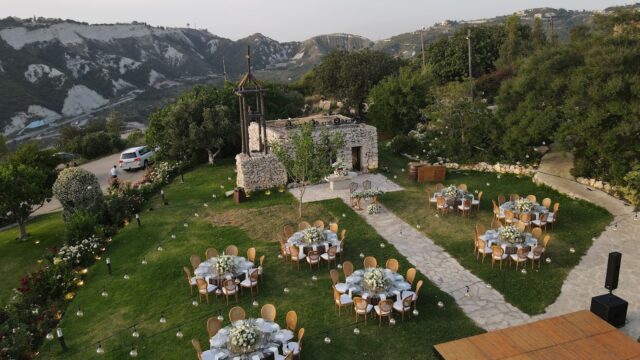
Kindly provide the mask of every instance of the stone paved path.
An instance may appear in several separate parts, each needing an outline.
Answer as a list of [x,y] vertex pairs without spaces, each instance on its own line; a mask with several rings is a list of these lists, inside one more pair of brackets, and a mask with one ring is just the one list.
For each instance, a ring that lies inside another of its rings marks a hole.
[[591,202],[605,208],[615,216],[614,220],[596,240],[577,266],[570,272],[561,289],[561,293],[556,302],[548,306],[545,313],[534,317],[537,319],[589,308],[591,297],[606,293],[604,286],[608,253],[612,251],[620,251],[623,255],[618,289],[614,293],[629,302],[627,318],[628,322],[621,330],[634,338],[640,337],[640,220],[635,218],[632,207],[605,193],[578,183],[568,173],[567,166],[572,166],[567,156],[558,152],[551,152],[543,157],[539,171],[534,177],[534,181],[545,184],[559,191]]

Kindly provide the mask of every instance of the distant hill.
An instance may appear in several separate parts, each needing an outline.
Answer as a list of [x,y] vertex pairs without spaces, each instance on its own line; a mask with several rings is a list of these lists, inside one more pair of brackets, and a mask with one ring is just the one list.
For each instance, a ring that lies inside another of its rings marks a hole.
[[[59,19],[20,19],[11,17],[0,20],[0,132],[7,134],[16,133],[29,124],[37,125],[83,114],[106,105],[130,93],[152,88],[163,88],[175,86],[183,82],[196,82],[223,77],[224,70],[233,80],[246,70],[246,48],[251,45],[253,68],[261,78],[285,81],[296,79],[319,63],[324,55],[334,49],[358,50],[365,48],[377,49],[407,59],[421,52],[421,33],[427,45],[441,37],[449,36],[463,26],[482,24],[501,24],[506,20],[506,16],[470,21],[447,20],[418,31],[401,34],[376,42],[360,36],[348,34],[332,34],[316,36],[301,42],[280,42],[258,33],[236,41],[220,37],[201,29],[154,27],[143,23],[117,24],[91,24]],[[566,40],[570,29],[578,24],[590,24],[595,12],[545,8],[522,10],[518,14],[524,23],[531,23],[538,16],[543,18],[547,31],[551,32],[551,24],[561,40]]]

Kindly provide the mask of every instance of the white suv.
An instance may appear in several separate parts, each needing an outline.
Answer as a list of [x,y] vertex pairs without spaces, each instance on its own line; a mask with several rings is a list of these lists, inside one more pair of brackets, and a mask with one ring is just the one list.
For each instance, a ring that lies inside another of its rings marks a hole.
[[123,152],[120,157],[119,164],[120,168],[126,171],[127,170],[146,168],[152,161],[151,157],[156,153],[153,150],[145,146],[136,147],[127,149]]

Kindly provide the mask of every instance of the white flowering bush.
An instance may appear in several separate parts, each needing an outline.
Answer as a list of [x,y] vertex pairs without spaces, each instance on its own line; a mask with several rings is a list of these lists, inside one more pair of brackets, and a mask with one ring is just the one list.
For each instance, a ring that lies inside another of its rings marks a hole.
[[500,240],[511,243],[518,243],[522,242],[523,237],[519,230],[513,225],[504,226],[498,229],[498,234]]
[[333,163],[332,166],[335,175],[340,176],[346,176],[348,175],[350,166],[344,162],[340,160]]
[[529,213],[533,208],[534,207],[534,203],[526,198],[521,198],[517,200],[516,199],[514,206],[517,211],[521,213]]
[[367,206],[367,213],[370,215],[372,215],[380,213],[381,209],[380,205],[376,204],[378,203],[374,203]]
[[159,162],[154,165],[149,173],[147,174],[148,180],[154,183],[161,183],[165,184],[169,182],[173,176],[177,173],[181,166],[181,162],[165,162]]
[[56,265],[61,262],[67,263],[72,266],[77,266],[83,264],[87,261],[91,260],[100,250],[103,241],[98,237],[94,235],[77,243],[76,245],[65,245],[60,248],[53,261]]
[[228,255],[221,255],[216,257],[216,261],[215,265],[216,271],[220,274],[229,273],[233,272],[234,266],[234,260],[232,256]]
[[364,276],[364,283],[369,289],[373,290],[380,289],[384,289],[388,284],[388,280],[385,273],[384,269],[377,267],[378,268],[366,269]]
[[228,346],[236,355],[253,351],[254,345],[257,344],[260,337],[260,332],[257,326],[254,325],[247,321],[241,320],[233,323],[233,328],[229,331]]
[[443,189],[442,191],[442,195],[447,198],[454,198],[458,196],[458,191],[459,191],[455,185],[449,185],[449,186]]
[[303,230],[303,235],[302,239],[305,243],[310,244],[317,243],[321,242],[325,240],[325,235],[323,231],[315,227],[310,227],[308,228]]
[[63,206],[65,214],[65,218],[69,215],[79,210],[85,210],[91,212],[97,212],[102,204],[103,200],[103,195],[97,178],[93,173],[78,167],[71,167],[61,171],[53,186],[53,193]]

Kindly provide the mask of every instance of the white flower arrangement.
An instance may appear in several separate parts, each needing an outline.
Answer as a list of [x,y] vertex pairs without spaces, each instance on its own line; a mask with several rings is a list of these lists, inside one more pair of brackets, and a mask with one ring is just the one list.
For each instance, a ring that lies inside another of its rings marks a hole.
[[332,164],[332,168],[334,169],[334,174],[338,176],[347,176],[349,172],[349,165],[344,162],[340,160],[338,160]]
[[515,209],[521,213],[528,213],[533,209],[534,205],[534,203],[526,198],[523,198],[516,200],[514,205]]
[[458,190],[456,186],[454,185],[450,185],[442,190],[442,195],[447,198],[456,198],[458,194]]
[[352,197],[363,199],[368,199],[378,197],[383,195],[386,193],[382,190],[375,189],[371,189],[369,190],[365,190],[359,191],[353,194],[352,193]]
[[325,240],[325,235],[323,231],[315,227],[310,227],[308,228],[303,230],[303,235],[302,240],[306,243],[308,244],[317,243],[321,242]]
[[216,257],[216,261],[215,266],[216,270],[219,274],[230,273],[233,271],[234,267],[234,261],[232,256],[228,255],[221,255]]
[[85,257],[89,257],[94,255],[98,252],[101,245],[101,239],[94,235],[89,238],[85,239],[81,241],[76,245],[65,245],[60,248],[57,254],[57,258],[64,262],[72,265],[76,265],[80,264]]
[[518,229],[515,226],[511,225],[507,225],[509,226],[504,226],[498,229],[498,235],[500,239],[500,240],[509,242],[510,243],[518,243],[522,241],[522,235]]
[[372,215],[380,213],[381,209],[380,205],[376,204],[378,203],[374,203],[367,206],[367,213],[370,215]]
[[258,341],[260,337],[260,331],[256,326],[246,321],[241,320],[234,323],[232,328],[229,333],[228,344],[234,353],[246,353],[252,351],[254,346]]
[[371,269],[365,270],[364,278],[364,282],[367,287],[372,290],[377,289],[383,289],[387,286],[388,282],[384,269],[380,268],[375,268]]

